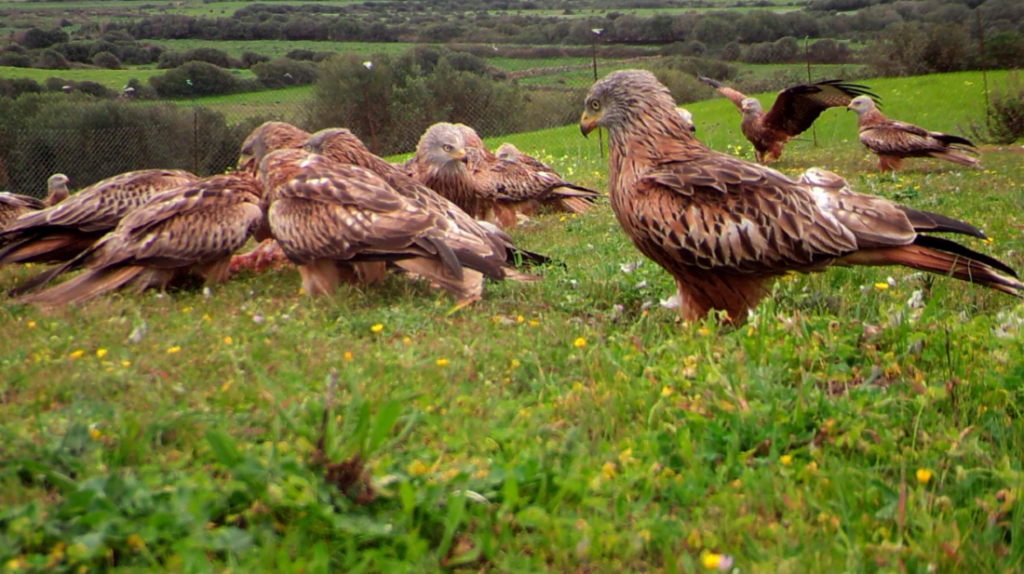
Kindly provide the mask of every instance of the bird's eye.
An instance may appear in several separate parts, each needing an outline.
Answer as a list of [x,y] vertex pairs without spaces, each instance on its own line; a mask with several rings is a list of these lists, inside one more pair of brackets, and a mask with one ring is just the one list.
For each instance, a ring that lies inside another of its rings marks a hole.
[[601,106],[599,101],[595,100],[591,100],[590,105],[591,109],[596,110],[594,111],[599,110]]
[[451,152],[453,149],[454,148],[450,145],[447,144],[443,145],[443,150],[446,152]]

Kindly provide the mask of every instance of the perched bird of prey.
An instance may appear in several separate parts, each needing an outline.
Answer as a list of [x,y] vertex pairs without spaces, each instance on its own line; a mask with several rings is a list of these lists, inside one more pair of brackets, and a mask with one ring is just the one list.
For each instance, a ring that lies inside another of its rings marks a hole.
[[[257,176],[259,160],[274,151],[282,149],[300,149],[310,134],[286,122],[268,121],[253,130],[242,144],[236,169]],[[231,263],[231,270],[249,269],[258,273],[265,268],[287,260],[284,254],[271,236],[268,224],[265,220],[262,225],[254,232],[254,237],[259,243],[255,248],[246,253],[234,256]]]
[[575,212],[586,211],[599,194],[595,191],[565,181],[554,172],[534,170],[524,164],[500,160],[484,148],[482,152],[473,139],[480,140],[474,133],[466,134],[467,127],[440,122],[431,127],[420,139],[410,175],[452,201],[472,216],[507,227],[516,224],[516,212],[529,212],[535,204],[551,204],[560,209]]
[[682,119],[685,127],[690,131],[694,133],[696,132],[696,126],[693,120],[693,116],[691,112],[687,109],[680,107],[675,108]]
[[930,233],[945,232],[984,237],[975,227],[948,217],[911,209],[882,198],[854,193],[839,176],[818,170],[809,173],[801,183],[771,169],[711,150],[694,138],[680,118],[668,89],[647,71],[629,70],[611,73],[590,88],[579,126],[585,135],[600,125],[609,132],[610,203],[625,233],[639,250],[675,277],[683,319],[696,320],[715,310],[725,311],[730,321],[741,321],[766,293],[770,279],[789,271],[806,272],[821,271],[832,265],[900,265],[976,283],[1020,297],[1024,286],[1009,267],[987,256]]
[[508,142],[504,142],[499,146],[495,152],[495,157],[502,160],[520,163],[528,167],[537,171],[543,171],[558,174],[552,167],[529,155],[522,152],[513,144]]
[[49,177],[47,182],[48,192],[45,202],[46,206],[52,206],[57,204],[66,199],[69,195],[69,190],[67,186],[70,180],[66,175],[58,173]]
[[223,283],[228,279],[230,256],[245,243],[263,216],[259,203],[262,191],[258,182],[251,175],[241,173],[216,176],[188,184],[153,196],[149,202],[125,216],[114,230],[76,258],[59,268],[65,271],[84,267],[85,272],[65,282],[40,292],[21,297],[19,301],[51,306],[82,302],[133,282],[137,293],[149,287],[163,288],[194,277],[202,278],[209,284]]
[[258,156],[262,157],[271,152],[281,149],[300,149],[310,134],[288,123],[277,121],[269,121],[260,125],[251,132],[242,145],[237,166],[237,170],[247,172],[255,176],[258,169],[258,161],[254,158]]
[[861,96],[854,99],[847,107],[857,114],[859,141],[878,157],[878,168],[882,171],[900,170],[903,158],[928,157],[941,159],[976,169],[982,169],[978,159],[963,152],[976,153],[974,144],[968,140],[958,136],[928,131],[917,126],[894,120],[887,119],[877,108],[874,102],[869,98]]
[[[118,225],[121,219],[158,193],[197,181],[197,177],[186,171],[156,169],[130,172],[106,179],[84,189],[53,206],[23,215],[0,233],[0,264],[15,263],[60,263],[73,259]],[[10,294],[17,295],[48,281],[53,277],[47,271],[13,289]]]
[[[369,170],[350,164],[343,164],[319,155],[297,150],[279,150],[266,156],[260,163],[260,175],[267,191],[268,217],[272,233],[289,259],[298,265],[306,292],[312,294],[328,293],[347,277],[353,265],[378,262],[377,274],[383,275],[384,263],[390,262],[435,282],[457,297],[460,306],[476,300],[481,295],[484,274],[493,279],[504,279],[509,271],[503,259],[489,251],[481,258],[476,241],[461,244],[455,241],[464,237],[450,232],[450,224],[443,215],[424,208],[418,202],[399,193],[382,178]],[[371,283],[360,273],[359,280]]]
[[824,110],[833,107],[846,107],[854,98],[864,95],[878,98],[865,86],[848,83],[838,80],[829,80],[790,87],[780,92],[770,110],[764,112],[760,102],[709,78],[698,76],[699,80],[714,87],[723,96],[732,101],[742,115],[741,130],[744,135],[753,145],[757,162],[766,163],[779,158],[786,143],[809,128]]

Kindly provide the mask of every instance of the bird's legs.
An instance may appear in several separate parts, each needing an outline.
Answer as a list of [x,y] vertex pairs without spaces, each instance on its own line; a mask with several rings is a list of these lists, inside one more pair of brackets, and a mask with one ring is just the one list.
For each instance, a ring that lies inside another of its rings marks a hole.
[[878,155],[878,166],[879,170],[884,172],[901,170],[902,162],[900,157],[885,155]]

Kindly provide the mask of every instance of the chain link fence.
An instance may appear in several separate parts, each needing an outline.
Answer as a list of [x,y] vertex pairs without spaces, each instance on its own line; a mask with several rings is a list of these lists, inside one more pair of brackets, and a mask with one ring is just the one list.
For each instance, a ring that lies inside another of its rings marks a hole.
[[322,73],[319,84],[187,100],[138,99],[124,95],[115,99],[96,98],[73,91],[38,94],[16,98],[0,117],[0,189],[38,197],[46,194],[46,179],[54,173],[65,173],[76,190],[118,173],[145,168],[178,168],[206,176],[233,168],[241,142],[254,127],[267,120],[284,120],[311,131],[331,127],[348,127],[376,153],[387,156],[412,152],[423,130],[439,121],[460,122],[474,127],[485,138],[575,123],[584,97],[597,72],[603,75],[612,69],[657,63],[658,57],[600,61],[595,57],[592,63],[526,69],[508,73],[468,74],[457,70],[404,83],[393,65],[359,62],[359,78],[352,79],[351,70],[343,69],[345,86],[332,90],[330,72]]

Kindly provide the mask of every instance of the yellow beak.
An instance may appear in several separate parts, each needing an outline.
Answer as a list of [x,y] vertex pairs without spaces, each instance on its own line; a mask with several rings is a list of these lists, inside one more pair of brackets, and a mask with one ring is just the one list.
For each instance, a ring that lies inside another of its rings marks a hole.
[[461,148],[452,153],[452,158],[456,161],[463,161],[467,158],[467,154],[465,148]]
[[583,136],[585,137],[596,128],[596,123],[600,117],[600,115],[590,115],[589,111],[584,111],[580,120],[580,129]]

